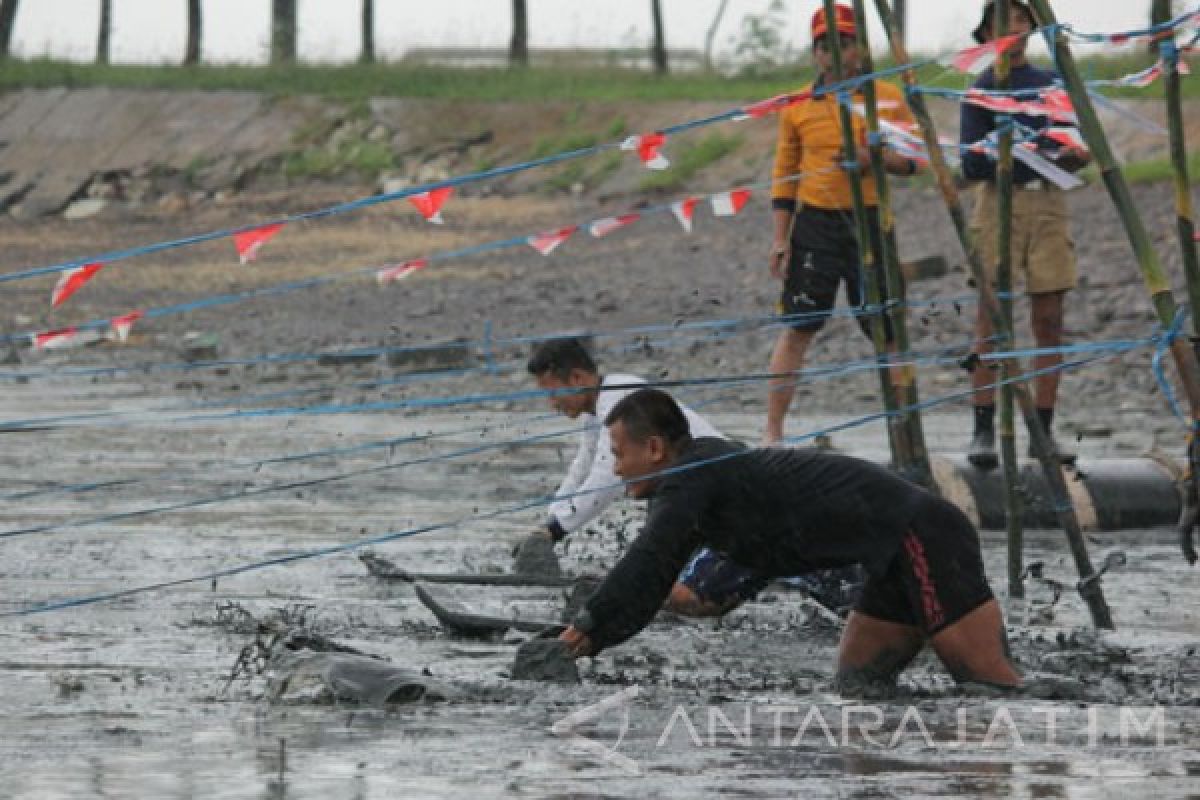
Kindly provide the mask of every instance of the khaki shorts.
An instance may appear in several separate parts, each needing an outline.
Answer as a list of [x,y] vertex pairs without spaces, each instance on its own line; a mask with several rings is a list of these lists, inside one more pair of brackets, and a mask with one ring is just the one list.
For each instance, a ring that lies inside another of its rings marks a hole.
[[[1071,237],[1065,193],[1057,189],[1026,189],[1014,188],[1011,243],[1013,277],[1024,274],[1025,290],[1029,295],[1073,289],[1078,283],[1074,243]],[[994,284],[997,268],[997,194],[994,185],[984,183],[978,188],[975,209],[970,226],[973,239],[982,257],[985,273]]]

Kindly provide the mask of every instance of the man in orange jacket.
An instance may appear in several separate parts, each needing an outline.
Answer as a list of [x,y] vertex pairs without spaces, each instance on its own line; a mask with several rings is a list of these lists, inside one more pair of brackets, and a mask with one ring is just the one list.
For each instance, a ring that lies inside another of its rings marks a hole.
[[[857,153],[846,154],[836,95],[828,94],[781,111],[773,178],[773,241],[769,262],[771,275],[783,283],[780,312],[793,317],[775,344],[769,370],[779,377],[771,382],[764,444],[775,444],[784,437],[784,420],[795,391],[796,379],[792,374],[801,368],[809,344],[833,308],[838,287],[844,280],[849,303],[860,306],[864,298],[862,248],[857,240],[848,168],[857,168],[861,174],[877,282],[884,287],[875,181],[870,177],[865,122],[856,114],[853,122]],[[810,89],[834,83],[829,35],[840,36],[844,78],[862,73],[853,12],[847,5],[836,5],[832,32],[822,8],[812,17],[811,32],[818,77]],[[901,91],[888,83],[875,83],[881,119],[908,125],[912,122]],[[918,163],[887,149],[883,158],[888,173],[911,176],[918,171]],[[854,92],[853,102],[862,104],[862,92]],[[867,319],[859,319],[864,331],[870,333]]]

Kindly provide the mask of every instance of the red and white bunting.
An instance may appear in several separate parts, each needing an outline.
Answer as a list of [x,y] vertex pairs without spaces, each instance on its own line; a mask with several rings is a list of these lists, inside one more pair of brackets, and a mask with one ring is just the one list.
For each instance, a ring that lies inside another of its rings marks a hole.
[[51,299],[52,307],[58,307],[103,268],[103,263],[94,263],[69,270],[61,275],[54,288]]
[[1087,146],[1079,130],[1073,127],[1064,127],[1054,126],[1041,131],[1042,136],[1051,140],[1064,147],[1083,149],[1086,150]]
[[36,333],[31,336],[32,345],[35,350],[42,350],[61,349],[73,346],[77,343],[80,337],[78,329],[73,327]]
[[988,94],[978,90],[968,90],[963,97],[963,102],[978,106],[999,113],[1046,117],[1055,122],[1067,124],[1075,124],[1077,120],[1070,98],[1065,90],[1057,88],[1049,88],[1039,92],[1039,98],[1034,100],[1019,100],[1012,96]]
[[527,243],[544,256],[550,255],[555,249],[569,238],[577,230],[578,226],[569,226],[553,231],[545,232],[528,237]]
[[144,316],[144,312],[138,310],[129,313],[125,315],[113,318],[110,323],[113,332],[118,341],[123,342],[127,340],[132,328],[134,324]]
[[589,232],[593,237],[600,238],[641,219],[641,215],[637,213],[627,213],[620,215],[596,220],[589,224]]
[[284,223],[275,223],[234,234],[233,238],[241,265],[248,264],[256,259],[262,246],[276,235],[284,227]]
[[453,187],[443,187],[408,197],[407,199],[419,212],[426,220],[434,224],[445,224],[440,212],[442,208],[454,191]]
[[695,207],[700,198],[690,197],[683,200],[672,203],[670,207],[672,212],[686,233],[691,234],[693,227],[693,219]]
[[998,57],[1006,52],[1022,39],[1025,38],[1026,34],[1013,34],[981,45],[969,48],[939,59],[938,63],[965,73],[978,75],[994,64]]
[[415,272],[427,267],[429,263],[427,259],[422,258],[408,261],[400,264],[391,266],[381,269],[376,272],[376,279],[379,285],[384,285],[407,277]]
[[789,107],[809,100],[813,97],[811,90],[797,93],[782,94],[742,107],[739,113],[732,118],[735,121],[742,121],[753,118],[761,118]]
[[[1127,75],[1115,81],[1113,85],[1135,88],[1145,88],[1151,85],[1159,78],[1163,76],[1166,70],[1164,62],[1160,59],[1157,63],[1148,68],[1138,72]],[[1177,63],[1177,69],[1180,75],[1191,75],[1189,64],[1181,58]]]
[[709,199],[715,216],[733,216],[740,212],[751,196],[751,189],[736,189],[711,195]]
[[666,140],[666,136],[658,132],[647,134],[642,134],[628,137],[621,145],[622,150],[636,152],[639,158],[647,168],[655,170],[662,170],[669,167],[669,161],[660,151]]

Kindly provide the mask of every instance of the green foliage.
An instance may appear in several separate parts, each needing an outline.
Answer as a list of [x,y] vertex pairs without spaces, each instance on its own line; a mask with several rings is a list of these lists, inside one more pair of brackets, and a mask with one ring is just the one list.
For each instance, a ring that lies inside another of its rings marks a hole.
[[782,0],[771,0],[767,10],[760,14],[747,14],[742,17],[739,33],[733,40],[734,62],[742,75],[756,77],[772,71],[789,61],[792,55],[785,38],[786,20],[784,16],[785,7]]
[[[1130,163],[1122,166],[1122,171],[1129,183],[1142,183],[1169,180],[1173,180],[1175,173],[1170,159],[1165,157]],[[1200,150],[1193,150],[1188,152],[1187,165],[1189,181],[1194,184],[1200,181]],[[1099,175],[1094,166],[1089,168],[1083,173],[1091,180],[1099,180]]]
[[644,190],[670,190],[687,183],[696,173],[737,150],[745,140],[741,135],[725,136],[718,133],[710,133],[702,139],[685,147],[677,153],[667,152],[672,164],[669,168],[660,172],[652,173],[642,180],[640,188]]
[[389,147],[384,143],[355,140],[346,142],[335,148],[317,147],[306,149],[286,156],[283,163],[284,173],[290,178],[323,178],[354,171],[366,175],[374,175],[395,166],[395,159]]
[[543,137],[536,142],[530,156],[533,159],[543,158],[571,151],[595,146],[599,140],[595,134],[578,132],[567,132],[559,135]]
[[460,68],[397,64],[280,67],[218,66],[187,67],[114,65],[104,66],[44,60],[0,62],[0,91],[23,88],[94,87],[258,91],[280,96],[315,95],[351,101],[385,96],[458,100],[522,100],[618,101],[703,100],[743,102],[794,89],[811,78],[809,71],[792,68],[760,74],[757,78],[728,77],[707,73],[690,73],[655,76],[633,69],[572,69],[568,67],[545,69]]

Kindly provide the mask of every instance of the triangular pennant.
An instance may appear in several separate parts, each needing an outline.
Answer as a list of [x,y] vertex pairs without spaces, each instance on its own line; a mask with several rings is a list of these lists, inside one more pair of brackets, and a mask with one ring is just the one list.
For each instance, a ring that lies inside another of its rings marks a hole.
[[640,159],[647,168],[658,170],[666,169],[670,163],[660,151],[666,140],[666,135],[656,132],[649,134],[642,134],[628,137],[621,145],[621,150],[635,151]]
[[570,226],[553,231],[545,232],[528,237],[527,242],[536,250],[544,256],[548,256],[552,252],[575,232],[578,226]]
[[446,186],[408,197],[407,199],[427,221],[436,224],[444,224],[440,211],[454,191],[453,187]]
[[31,335],[32,345],[35,350],[45,350],[65,348],[74,345],[79,337],[79,330],[74,327],[45,331]]
[[730,191],[714,194],[709,197],[714,215],[719,216],[734,216],[747,204],[752,191],[748,189],[736,189]]
[[144,316],[144,312],[137,310],[125,315],[113,318],[110,322],[111,327],[118,341],[122,342],[126,341],[134,324]]
[[264,244],[272,238],[284,227],[284,223],[275,223],[234,234],[233,237],[236,249],[239,256],[240,263],[244,265],[253,261],[257,258],[259,251]]
[[1063,89],[1057,88],[1042,91],[1042,101],[1040,105],[1036,103],[1030,104],[1032,108],[1045,108],[1045,116],[1056,122],[1068,124],[1076,124],[1078,120],[1069,94]]
[[1013,34],[990,42],[954,53],[939,60],[939,64],[970,74],[980,74],[994,63],[1000,55],[1006,52],[1019,41],[1024,38],[1027,34]]
[[671,210],[674,215],[686,233],[691,234],[693,227],[693,222],[694,210],[699,198],[691,197],[671,204]]
[[1077,120],[1069,95],[1064,89],[1050,88],[1039,92],[1038,99],[1020,100],[1008,95],[992,94],[973,89],[966,92],[963,97],[963,102],[978,106],[995,112],[1007,114],[1021,114],[1046,117],[1056,122],[1074,124]]
[[1054,126],[1041,131],[1041,136],[1049,139],[1064,147],[1074,148],[1087,149],[1086,144],[1080,132],[1075,127],[1064,127]]
[[589,231],[592,236],[598,238],[605,236],[640,219],[641,215],[637,213],[627,213],[618,216],[600,219],[593,221],[589,227]]
[[53,307],[58,307],[103,268],[103,263],[94,263],[69,270],[61,275],[52,293],[51,301]]
[[732,119],[736,121],[742,121],[753,118],[761,118],[793,105],[812,99],[812,91],[806,91],[797,93],[782,94],[742,107]]
[[415,259],[401,264],[383,268],[376,272],[376,279],[380,286],[405,278],[415,272],[427,267],[429,263],[427,259]]

